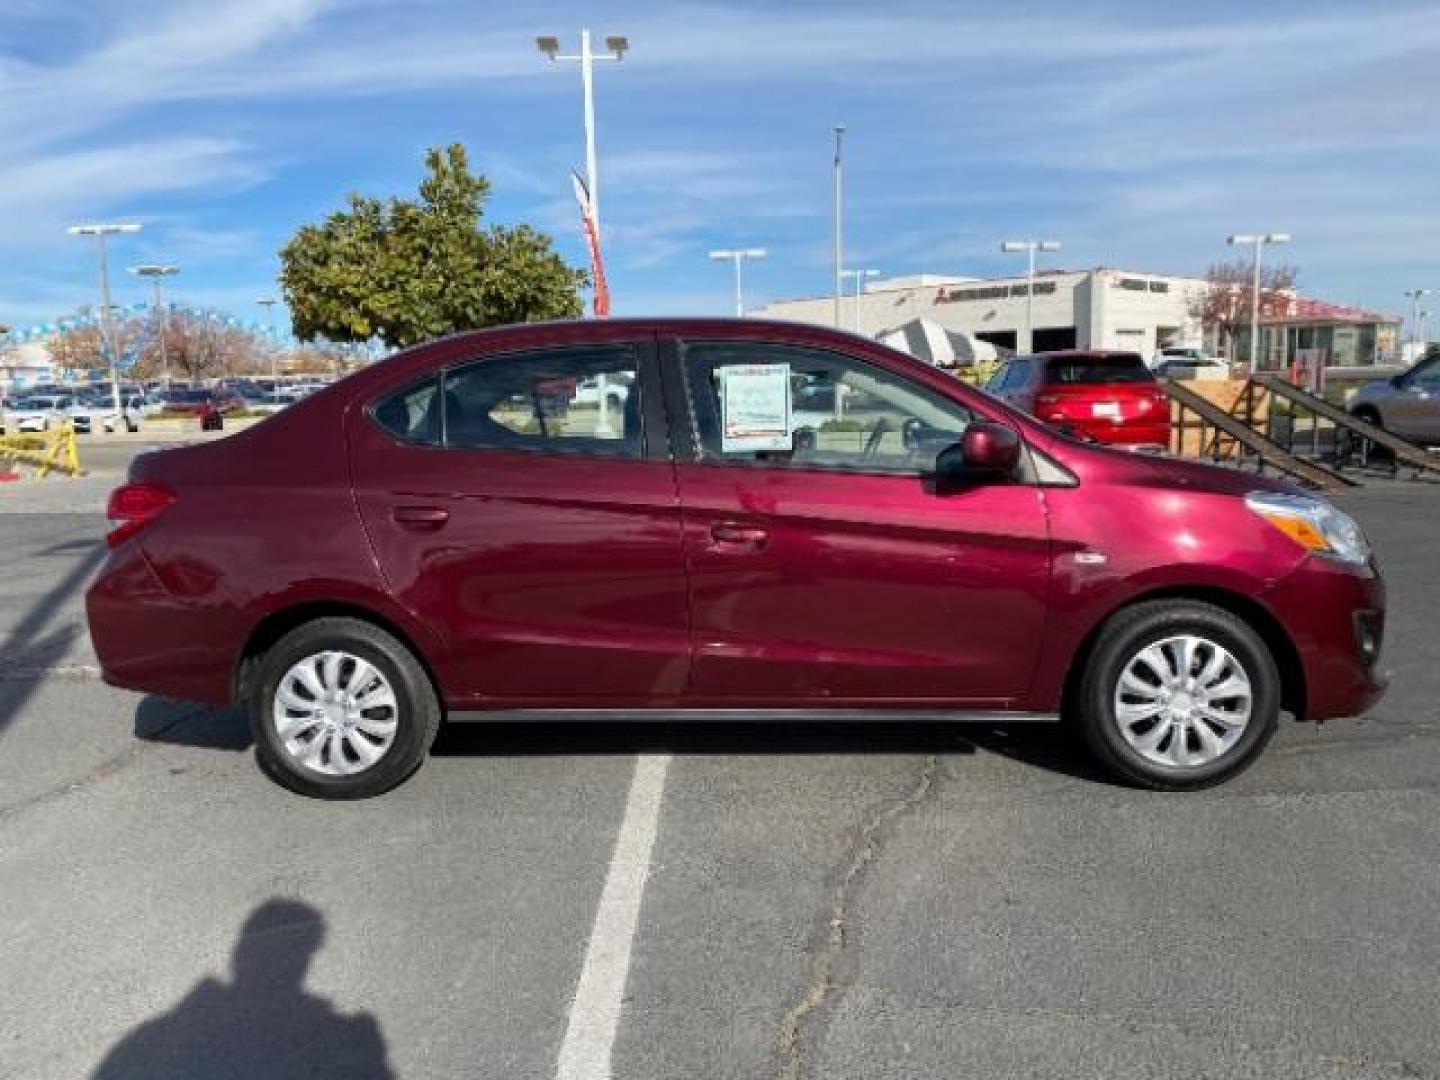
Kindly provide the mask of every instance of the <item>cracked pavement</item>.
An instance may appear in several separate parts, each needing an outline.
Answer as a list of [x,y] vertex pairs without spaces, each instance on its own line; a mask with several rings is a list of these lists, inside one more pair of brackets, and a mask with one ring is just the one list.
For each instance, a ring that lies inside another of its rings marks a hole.
[[[271,898],[302,904],[322,920],[325,936],[304,987],[343,1013],[373,1020],[391,1073],[404,1077],[550,1077],[638,752],[673,753],[613,1060],[615,1077],[1440,1077],[1440,842],[1436,794],[1440,779],[1440,582],[1434,555],[1440,491],[1383,483],[1341,497],[1368,528],[1389,574],[1392,608],[1385,660],[1394,673],[1391,695],[1364,721],[1284,727],[1261,762],[1229,786],[1188,796],[1156,795],[1112,786],[1047,727],[975,728],[932,723],[508,725],[448,732],[422,774],[390,796],[360,804],[311,803],[276,788],[255,770],[244,725],[236,714],[120,693],[96,681],[77,591],[103,526],[88,502],[76,512],[0,513],[0,907],[0,1076],[85,1077],[138,1024],[172,1012],[205,979],[227,979],[241,926]],[[254,1003],[240,1002],[213,1052],[265,1037]]]

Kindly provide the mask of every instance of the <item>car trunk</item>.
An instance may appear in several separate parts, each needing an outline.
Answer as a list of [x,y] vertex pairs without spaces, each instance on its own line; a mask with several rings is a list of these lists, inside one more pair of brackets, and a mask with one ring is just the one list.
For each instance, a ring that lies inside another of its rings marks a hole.
[[1166,418],[1167,398],[1137,353],[1089,354],[1074,357],[1052,358],[1047,365],[1044,384],[1036,397],[1036,416],[1051,422],[1154,423]]

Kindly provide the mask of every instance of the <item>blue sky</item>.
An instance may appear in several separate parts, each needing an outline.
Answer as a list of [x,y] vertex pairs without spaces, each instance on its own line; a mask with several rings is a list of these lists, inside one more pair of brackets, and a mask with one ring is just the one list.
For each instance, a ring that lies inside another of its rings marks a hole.
[[[182,264],[176,297],[254,317],[254,297],[273,289],[277,250],[296,227],[339,206],[344,192],[413,193],[425,147],[460,140],[495,184],[489,218],[538,224],[573,262],[584,258],[567,172],[583,163],[578,69],[547,64],[532,39],[549,32],[573,46],[580,26],[631,37],[631,54],[598,70],[600,165],[607,262],[617,314],[729,312],[728,270],[705,259],[711,247],[765,245],[771,257],[748,272],[751,303],[829,289],[831,124],[847,124],[847,261],[887,272],[992,275],[1018,268],[996,248],[1004,236],[1048,236],[1066,245],[1053,264],[1197,273],[1226,255],[1230,231],[1288,231],[1305,292],[1399,312],[1407,287],[1440,288],[1439,5],[1422,3],[951,2],[588,3],[318,0],[0,1],[0,322],[48,321],[94,299],[93,249],[62,230],[79,219],[133,218],[146,230],[114,245],[114,265],[161,259]],[[122,271],[114,276],[119,300],[143,300],[144,291]]]

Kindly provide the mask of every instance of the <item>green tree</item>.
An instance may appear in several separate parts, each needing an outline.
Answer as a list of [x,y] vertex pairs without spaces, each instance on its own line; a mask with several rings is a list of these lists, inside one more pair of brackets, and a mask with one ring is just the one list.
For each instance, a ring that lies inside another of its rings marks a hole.
[[419,200],[378,199],[351,193],[347,209],[330,215],[322,224],[302,226],[281,251],[281,279],[295,332],[302,340],[363,341],[377,335],[390,347],[405,347],[453,332],[500,324],[579,316],[583,312],[579,291],[587,282],[584,272],[569,266],[552,250],[550,238],[526,225],[482,227],[480,220],[490,185],[483,175],[470,172],[464,146],[453,144],[445,150],[431,149],[426,156],[427,174],[419,186]]

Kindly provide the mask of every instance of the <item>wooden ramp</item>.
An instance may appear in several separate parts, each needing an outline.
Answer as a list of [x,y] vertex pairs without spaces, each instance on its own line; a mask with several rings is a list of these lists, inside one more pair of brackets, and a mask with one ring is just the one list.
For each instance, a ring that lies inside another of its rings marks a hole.
[[1440,458],[1415,445],[1383,429],[1356,417],[1339,407],[1287,382],[1276,376],[1260,376],[1251,380],[1271,393],[1332,422],[1338,430],[1346,430],[1390,451],[1396,462],[1412,466],[1417,473],[1428,470],[1440,473]]
[[[1359,485],[1358,481],[1317,462],[1299,457],[1233,415],[1174,380],[1160,380],[1171,400],[1182,409],[1196,414],[1203,424],[1231,439],[1241,451],[1237,461],[1244,463],[1247,453],[1261,471],[1268,467],[1322,490],[1332,490]],[[1211,444],[1218,450],[1218,440]]]

